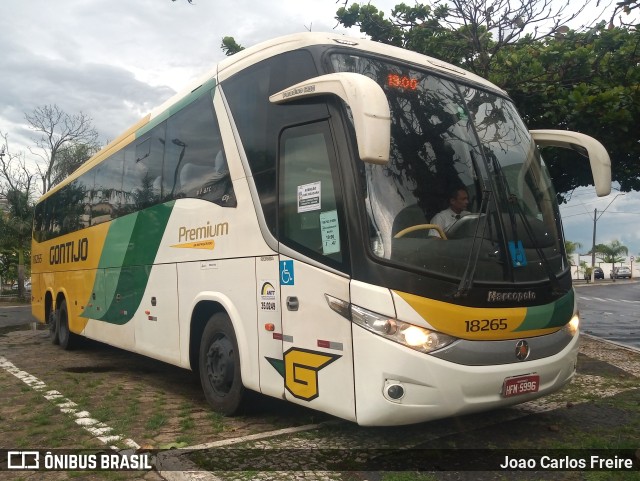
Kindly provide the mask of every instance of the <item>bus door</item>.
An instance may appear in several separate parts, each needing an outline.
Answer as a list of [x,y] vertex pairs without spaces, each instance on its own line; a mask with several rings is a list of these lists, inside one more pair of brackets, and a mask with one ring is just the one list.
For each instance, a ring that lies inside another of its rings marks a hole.
[[284,379],[285,396],[288,400],[355,421],[353,361],[350,321],[331,307],[342,301],[346,306],[349,301],[349,276],[340,273],[348,263],[345,220],[342,209],[339,177],[337,173],[335,150],[328,121],[286,128],[281,134],[279,146],[279,230],[280,249],[278,282],[280,289],[280,308],[282,319],[282,349],[281,374]]

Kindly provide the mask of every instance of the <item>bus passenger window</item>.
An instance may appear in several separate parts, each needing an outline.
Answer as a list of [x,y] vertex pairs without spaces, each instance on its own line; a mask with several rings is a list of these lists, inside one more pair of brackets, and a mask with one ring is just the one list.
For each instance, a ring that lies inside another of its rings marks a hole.
[[123,187],[124,201],[126,213],[138,211],[154,205],[160,202],[161,186],[162,165],[151,161],[151,157],[138,158],[136,154],[136,150],[135,146],[127,146],[124,150],[124,166]]
[[208,200],[224,207],[236,207],[236,201],[218,126],[213,109],[211,95],[204,95],[191,105],[169,118],[167,125],[163,174],[163,198],[167,200],[187,197]]
[[102,162],[95,169],[95,182],[91,197],[91,224],[94,225],[109,221],[117,217],[119,212],[121,201],[123,169],[123,161],[124,157],[122,152],[118,152],[113,155]]
[[280,144],[280,193],[279,197],[280,225],[280,236],[282,241],[304,254],[329,263],[343,263],[344,229],[341,229],[342,212],[336,196],[336,185],[332,171],[333,148],[329,130],[326,122],[290,128],[283,133]]

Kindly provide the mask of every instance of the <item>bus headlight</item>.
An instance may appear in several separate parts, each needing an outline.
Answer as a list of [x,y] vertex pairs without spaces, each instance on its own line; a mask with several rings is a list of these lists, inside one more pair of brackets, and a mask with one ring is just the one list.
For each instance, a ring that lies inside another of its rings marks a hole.
[[571,319],[563,328],[563,330],[572,336],[575,336],[578,331],[579,327],[580,320],[579,319],[579,314],[576,312]]
[[392,318],[387,317],[351,304],[351,315],[352,319],[355,323],[372,332],[388,339],[424,353],[428,353],[442,348],[456,340],[456,338],[448,335],[421,327]]

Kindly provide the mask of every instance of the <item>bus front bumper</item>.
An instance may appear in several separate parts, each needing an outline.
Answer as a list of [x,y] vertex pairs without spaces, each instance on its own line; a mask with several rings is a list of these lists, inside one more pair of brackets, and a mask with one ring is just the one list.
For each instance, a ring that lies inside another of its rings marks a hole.
[[[570,381],[575,373],[577,359],[579,334],[575,335],[566,347],[556,354],[542,359],[506,364],[486,366],[470,366],[452,363],[413,350],[383,338],[354,325],[353,332],[356,415],[358,424],[365,426],[379,426],[412,424],[457,415],[493,409],[525,402],[555,392]],[[538,391],[506,397],[501,393],[506,379],[525,375],[539,376]],[[389,394],[389,388],[394,385],[399,386],[392,394],[403,393],[399,399],[393,399]]]

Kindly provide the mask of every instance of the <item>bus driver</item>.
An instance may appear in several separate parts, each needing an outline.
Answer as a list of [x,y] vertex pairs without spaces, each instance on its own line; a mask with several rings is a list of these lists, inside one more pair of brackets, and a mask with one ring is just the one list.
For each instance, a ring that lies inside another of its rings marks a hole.
[[[449,207],[439,212],[431,219],[430,223],[440,225],[445,232],[459,219],[464,216],[470,214],[470,212],[466,210],[469,202],[469,198],[468,193],[465,187],[456,187],[450,191],[449,198]],[[438,231],[433,229],[428,232],[430,236],[439,236]]]

